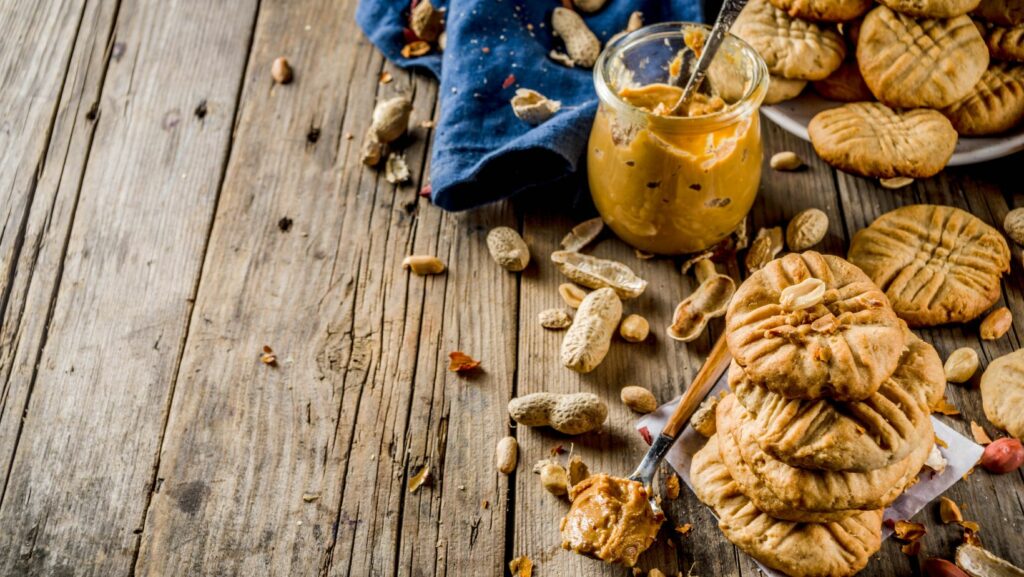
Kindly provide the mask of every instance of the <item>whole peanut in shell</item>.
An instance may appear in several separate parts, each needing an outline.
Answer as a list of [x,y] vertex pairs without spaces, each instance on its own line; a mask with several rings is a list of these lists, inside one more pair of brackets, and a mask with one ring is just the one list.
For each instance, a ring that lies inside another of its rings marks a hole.
[[530,394],[512,399],[508,405],[509,415],[519,424],[527,426],[549,426],[555,430],[570,435],[582,434],[598,428],[607,419],[608,407],[599,397],[591,393],[562,394],[542,392]]

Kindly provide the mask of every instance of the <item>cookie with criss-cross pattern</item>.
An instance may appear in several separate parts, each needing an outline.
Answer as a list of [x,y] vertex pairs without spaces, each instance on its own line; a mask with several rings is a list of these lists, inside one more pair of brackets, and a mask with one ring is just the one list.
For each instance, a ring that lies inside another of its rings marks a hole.
[[878,100],[892,107],[911,108],[921,107],[938,108],[950,105],[966,95],[980,79],[989,64],[988,49],[972,20],[965,15],[947,19],[917,19],[895,12],[886,6],[879,6],[868,13],[861,26],[856,49],[857,62],[866,83]]
[[1010,270],[1010,250],[1001,233],[973,215],[955,207],[936,205],[911,205],[899,208],[882,215],[869,226],[853,235],[848,256],[851,262],[860,267],[885,292],[897,314],[911,326],[921,327],[973,320],[993,305],[999,299],[1001,275]]
[[980,136],[1000,133],[1015,127],[1024,117],[1024,65],[1010,63],[994,62],[985,73],[969,95],[942,110],[959,134],[967,136]]
[[1024,3],[1019,0],[981,0],[974,14],[982,19],[995,24],[1006,26],[1012,26],[1024,24]]
[[976,21],[975,23],[983,37],[988,47],[991,58],[1004,61],[1024,62],[1024,24],[1010,27],[983,23]]
[[[732,356],[752,380],[785,397],[806,399],[829,398],[846,401],[866,399],[895,371],[905,345],[903,328],[883,293],[863,272],[840,257],[808,251],[803,253],[792,253],[773,261],[750,276],[737,290],[730,304],[726,319],[726,339]],[[809,279],[820,281],[824,288],[819,301],[793,311],[781,302],[783,292]]]
[[757,441],[765,452],[790,466],[837,471],[867,471],[887,466],[906,457],[918,445],[919,439],[931,435],[929,403],[942,398],[946,383],[942,361],[932,346],[920,340],[908,330],[908,347],[895,371],[873,395],[862,401],[839,403],[825,399],[809,400],[787,399],[751,381],[736,363],[729,368],[729,385],[742,405],[751,414],[760,432]]
[[978,6],[979,0],[878,0],[883,4],[896,11],[910,16],[924,18],[951,18],[969,13]]
[[764,59],[771,74],[790,79],[817,80],[826,77],[840,65],[846,54],[846,48],[842,38],[833,26],[795,19],[773,5],[767,0],[750,0],[733,25],[731,32],[751,45]]
[[704,447],[694,455],[690,470],[695,492],[699,499],[713,509],[719,518],[719,527],[728,539],[742,550],[765,565],[794,577],[841,577],[853,575],[865,566],[872,555],[880,549],[882,510],[858,512],[839,521],[828,523],[800,523],[779,520],[757,509],[730,474],[721,457],[718,445],[720,434],[712,437]]
[[866,13],[871,7],[873,0],[770,0],[773,5],[793,17],[806,20],[830,22],[843,22],[852,20]]
[[900,176],[916,178],[932,177],[943,169],[955,150],[957,133],[948,119],[939,112],[931,109],[919,109],[896,111],[881,103],[854,102],[816,114],[807,127],[812,144],[819,156],[831,165],[843,171],[868,177],[889,178]]

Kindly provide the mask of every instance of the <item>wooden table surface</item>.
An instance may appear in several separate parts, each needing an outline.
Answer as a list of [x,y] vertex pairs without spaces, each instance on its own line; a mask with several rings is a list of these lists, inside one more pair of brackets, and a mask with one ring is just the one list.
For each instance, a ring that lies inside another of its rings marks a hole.
[[[557,445],[574,448],[594,470],[626,475],[646,450],[617,394],[625,383],[651,387],[662,402],[677,396],[699,367],[722,323],[690,345],[669,341],[663,333],[674,305],[695,287],[672,259],[637,260],[625,243],[606,237],[592,253],[626,262],[651,283],[645,295],[625,307],[650,319],[654,338],[643,344],[614,343],[606,362],[588,376],[571,373],[556,361],[561,334],[540,329],[536,313],[560,303],[555,287],[563,280],[546,258],[570,226],[591,214],[565,190],[547,191],[460,214],[444,213],[416,194],[426,177],[431,131],[420,126],[437,108],[437,83],[387,64],[353,23],[354,0],[227,1],[143,0],[7,0],[0,9],[0,415],[0,575],[373,575],[502,575],[510,558],[529,555],[539,576],[628,574],[560,550],[557,523],[568,505],[543,491],[530,467]],[[809,162],[797,173],[766,172],[750,226],[779,225],[804,207],[820,207],[832,220],[821,250],[843,255],[850,235],[887,209],[920,201],[958,205],[994,224],[1024,198],[1019,179],[1024,155],[946,173],[897,192],[829,169],[807,145],[767,122],[763,128],[767,153],[792,149]],[[753,563],[724,540],[708,510],[686,491],[667,506],[671,521],[695,525],[687,537],[666,532],[641,565],[705,577],[756,573]],[[949,491],[992,551],[1024,565],[1024,483],[1020,472],[999,477],[979,470]],[[548,431],[511,427],[504,407],[510,397],[536,391],[593,391],[608,399],[611,414],[602,432],[570,439]],[[415,179],[398,187],[360,165],[358,147],[376,98],[410,92],[416,106],[405,150]],[[961,345],[978,349],[984,363],[1021,346],[1020,329],[995,342],[980,342],[973,323],[921,332],[944,356]],[[497,224],[519,228],[534,253],[534,263],[519,276],[491,262],[483,238]],[[950,386],[948,395],[964,416],[942,418],[962,433],[973,419],[997,434],[983,414],[977,386]],[[938,523],[935,506],[917,516],[928,528],[923,555],[951,556],[960,531]],[[917,564],[889,541],[863,575],[917,575]],[[423,279],[401,271],[400,261],[409,253],[435,253],[450,265],[447,274]],[[521,445],[519,470],[508,478],[495,472],[492,458],[497,440],[511,433]],[[1015,248],[1014,273],[1003,281],[1004,302],[1024,327],[1020,250]],[[459,349],[483,361],[483,372],[469,379],[447,372],[447,355]],[[297,79],[289,86],[272,85],[269,64],[281,54],[293,61]],[[434,484],[410,495],[405,484],[425,464],[433,472]],[[258,361],[265,344],[278,354],[276,368]],[[381,71],[391,72],[394,82],[378,84]]]

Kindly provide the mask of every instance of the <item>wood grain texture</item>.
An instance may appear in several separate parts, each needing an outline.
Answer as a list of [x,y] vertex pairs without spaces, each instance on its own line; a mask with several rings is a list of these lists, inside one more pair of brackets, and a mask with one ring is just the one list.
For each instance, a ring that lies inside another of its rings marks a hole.
[[[11,210],[18,206],[27,211],[20,226],[9,229],[11,234],[20,234],[21,238],[7,262],[13,268],[0,282],[0,385],[0,503],[3,496],[41,348],[44,343],[54,300],[59,284],[66,247],[98,117],[93,108],[97,103],[104,78],[117,3],[89,3],[77,22],[77,33],[63,30],[37,31],[42,42],[21,47],[49,48],[48,34],[64,34],[75,41],[64,74],[57,76],[61,85],[53,119],[29,112],[37,124],[22,124],[20,138],[7,132],[10,154],[0,160],[10,162],[11,166],[0,169],[0,179],[32,173],[30,184],[13,182],[8,191],[23,193],[21,198],[9,198],[0,205]],[[16,141],[30,137],[46,137],[45,153],[40,159],[22,156],[32,145]],[[22,75],[11,67],[10,78],[33,79],[32,74]],[[0,100],[20,89],[8,84],[12,92],[0,91]],[[24,17],[29,10],[3,13],[8,19],[16,14]],[[60,59],[53,56],[51,71],[59,71]],[[19,100],[15,105],[42,100]],[[23,165],[15,167],[13,163],[20,158]],[[15,111],[10,120],[18,119]]]
[[[0,514],[0,575],[127,575],[131,572],[167,409],[230,138],[235,103],[254,13],[237,4],[201,5],[193,3],[151,1],[119,7],[114,44],[120,55],[111,54],[98,108],[99,117],[74,216],[60,286]],[[191,112],[202,99],[217,113],[198,120]]]

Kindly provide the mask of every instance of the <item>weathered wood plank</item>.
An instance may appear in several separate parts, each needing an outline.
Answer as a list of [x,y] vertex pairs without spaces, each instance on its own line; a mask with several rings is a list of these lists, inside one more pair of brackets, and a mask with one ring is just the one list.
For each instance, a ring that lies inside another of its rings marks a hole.
[[[866,226],[883,213],[900,206],[917,203],[945,204],[962,208],[1001,229],[1001,220],[1006,211],[1006,203],[997,180],[981,180],[973,176],[982,168],[951,168],[935,178],[916,182],[908,188],[897,191],[884,190],[875,182],[843,174],[838,175],[847,227],[851,235]],[[1019,535],[1024,529],[1024,515],[1020,473],[997,476],[978,469],[969,477],[953,486],[946,495],[965,506],[965,518],[979,521],[983,527],[982,538],[988,548],[1018,564],[1024,563],[1024,551],[1019,547]],[[934,344],[943,359],[956,348],[968,346],[978,351],[982,359],[982,367],[970,385],[947,385],[947,398],[963,412],[960,416],[939,418],[970,439],[969,423],[973,420],[986,426],[991,434],[996,429],[985,419],[976,385],[983,368],[993,359],[1018,348],[1020,339],[1016,331],[997,341],[980,341],[976,322],[916,331],[923,339]],[[928,555],[951,557],[960,539],[959,528],[940,526],[935,506],[929,506],[915,517],[931,529],[924,548]],[[883,547],[879,562],[871,565],[889,573],[907,573],[913,564],[894,543],[888,542]],[[996,306],[1006,303],[1012,307],[1017,321],[1021,322],[1020,297],[1021,277],[1018,263],[1014,263],[1012,274],[1003,283],[1006,296]]]
[[37,361],[60,264],[92,130],[81,109],[83,100],[94,100],[102,80],[103,51],[113,19],[111,5],[98,6],[81,2],[48,3],[24,2],[5,4],[0,10],[0,38],[33,38],[31,42],[13,42],[0,53],[0,110],[5,110],[0,130],[0,219],[0,502],[3,496],[30,388],[31,374]]
[[[126,575],[131,572],[165,418],[227,150],[254,12],[243,5],[202,5],[185,2],[141,2],[119,7],[116,36],[97,111],[99,117],[76,207],[60,285],[25,420],[0,515],[0,574],[41,574]],[[196,119],[191,112],[205,99],[209,114]],[[74,171],[68,171],[68,195],[79,189]],[[88,43],[82,66],[94,62]],[[73,121],[84,122],[79,109]],[[98,14],[111,14],[107,5]]]

